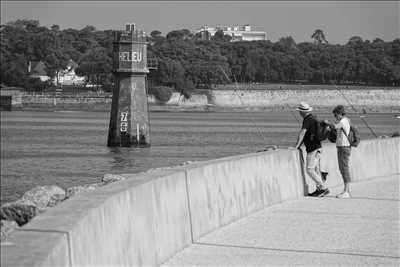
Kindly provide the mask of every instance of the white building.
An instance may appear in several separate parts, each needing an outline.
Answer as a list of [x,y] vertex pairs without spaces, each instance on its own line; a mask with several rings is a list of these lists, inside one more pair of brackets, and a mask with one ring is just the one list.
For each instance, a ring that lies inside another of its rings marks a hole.
[[72,60],[69,60],[65,69],[64,70],[60,70],[57,76],[54,80],[53,83],[57,85],[82,85],[85,83],[86,77],[80,76],[78,76],[75,72],[75,70],[78,66],[79,65]]
[[[266,32],[262,31],[252,31],[250,25],[246,24],[247,25],[239,26],[238,25],[232,26],[223,26],[209,27],[205,25],[196,31],[202,33],[209,32],[210,36],[214,36],[217,31],[222,30],[225,35],[228,35],[232,37],[232,41],[251,41],[266,40]],[[201,35],[206,39],[207,34],[203,34],[205,35]]]

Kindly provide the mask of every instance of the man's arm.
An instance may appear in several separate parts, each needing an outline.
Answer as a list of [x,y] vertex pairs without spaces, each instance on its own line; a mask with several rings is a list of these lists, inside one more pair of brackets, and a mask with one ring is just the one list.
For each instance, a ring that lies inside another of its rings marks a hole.
[[299,133],[296,144],[295,148],[298,149],[299,149],[303,142],[304,137],[306,133],[307,129],[301,129],[301,131]]

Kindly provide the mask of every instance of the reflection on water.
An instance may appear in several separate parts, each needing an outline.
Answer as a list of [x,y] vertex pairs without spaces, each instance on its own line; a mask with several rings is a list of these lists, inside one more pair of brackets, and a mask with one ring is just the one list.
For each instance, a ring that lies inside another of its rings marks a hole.
[[128,147],[108,147],[109,152],[111,157],[110,158],[110,162],[111,170],[118,171],[124,171],[136,168],[140,166],[140,158],[149,158],[149,149],[144,148]]
[[113,160],[111,163],[114,167],[115,168],[124,168],[124,166],[128,166],[129,164],[128,165],[129,160],[128,159],[121,150],[123,148],[117,147],[113,147],[109,148],[110,153],[112,156]]
[[[109,114],[104,112],[18,112],[1,112],[1,203],[11,201],[21,196],[24,192],[37,185],[55,184],[67,188],[75,185],[98,182],[105,173],[136,173],[153,168],[177,165],[187,161],[196,161],[254,152],[268,145],[293,146],[300,126],[291,113],[251,112],[155,112],[150,114],[151,138],[151,147],[146,148],[122,147],[111,148],[106,146],[108,133]],[[392,114],[364,117],[379,135],[399,131],[399,120]],[[372,138],[371,134],[358,117],[352,120],[357,124],[363,138]],[[331,114],[323,114],[323,118],[331,119]]]

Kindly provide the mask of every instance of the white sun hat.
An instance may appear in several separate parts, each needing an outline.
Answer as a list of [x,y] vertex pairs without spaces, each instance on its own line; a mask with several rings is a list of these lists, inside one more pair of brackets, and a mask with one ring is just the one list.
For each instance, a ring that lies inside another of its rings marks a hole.
[[296,110],[305,112],[309,112],[313,110],[313,109],[309,104],[305,102],[301,102],[296,109]]

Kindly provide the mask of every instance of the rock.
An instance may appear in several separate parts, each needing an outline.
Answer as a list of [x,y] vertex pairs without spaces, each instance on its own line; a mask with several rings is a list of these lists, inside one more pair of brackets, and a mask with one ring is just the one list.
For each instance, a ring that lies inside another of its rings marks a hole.
[[194,161],[186,161],[182,163],[181,162],[180,166],[186,165],[194,163]]
[[5,240],[8,235],[13,231],[14,231],[14,229],[18,227],[17,223],[15,221],[5,220],[1,220],[0,223],[0,239],[1,241]]
[[66,198],[66,194],[65,190],[57,186],[53,185],[49,185],[47,186],[38,186],[24,193],[21,199],[17,200],[18,203],[34,204],[40,211],[44,210],[48,207],[52,207]]
[[15,221],[19,226],[21,226],[25,224],[34,217],[38,214],[39,210],[35,205],[31,204],[22,203],[14,202],[10,202],[12,203],[7,203],[0,207],[0,219],[3,220]]
[[123,180],[127,179],[123,176],[114,174],[105,174],[102,179],[102,182],[106,183],[110,183]]
[[74,186],[67,189],[66,193],[66,197],[69,198],[75,195],[83,192],[87,192],[95,190],[99,187],[105,184],[103,183],[97,183],[93,184],[88,184],[80,186]]
[[262,152],[276,150],[279,148],[275,145],[269,145],[262,149],[257,151],[258,152]]

